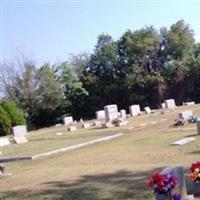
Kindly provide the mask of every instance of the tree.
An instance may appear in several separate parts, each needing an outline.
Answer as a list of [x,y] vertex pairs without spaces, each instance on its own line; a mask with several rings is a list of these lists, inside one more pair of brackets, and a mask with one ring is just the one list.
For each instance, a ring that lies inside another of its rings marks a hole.
[[7,101],[2,101],[0,105],[1,105],[1,106],[7,114],[8,117],[11,122],[12,127],[13,126],[20,125],[25,125],[26,123],[26,121],[23,113],[13,102]]
[[188,24],[186,24],[182,19],[171,26],[169,31],[168,32],[165,36],[165,44],[163,47],[165,51],[165,52],[171,59],[175,59],[175,60],[179,59],[179,60],[181,59],[191,51],[194,44],[193,30],[191,30]]
[[73,114],[73,116],[78,117],[83,115],[85,111],[84,109],[85,107],[84,106],[86,102],[86,98],[88,95],[88,93],[83,86],[82,82],[80,82],[78,76],[75,72],[75,69],[69,66],[70,65],[66,62],[63,63],[57,66],[57,72],[58,78],[61,84],[62,89],[64,94],[65,104],[65,112],[69,114]]
[[0,106],[0,136],[2,136],[9,135],[11,132],[11,121],[9,119],[8,115],[4,109],[3,109],[1,105]]
[[55,73],[55,68],[54,70],[52,65],[52,67],[47,63],[42,66],[37,70],[35,78],[36,79],[37,87],[35,93],[36,100],[37,104],[35,108],[34,124],[38,126],[36,127],[41,127],[50,125],[56,122],[56,120],[62,113],[62,108],[64,108],[64,95],[62,91],[61,85]]

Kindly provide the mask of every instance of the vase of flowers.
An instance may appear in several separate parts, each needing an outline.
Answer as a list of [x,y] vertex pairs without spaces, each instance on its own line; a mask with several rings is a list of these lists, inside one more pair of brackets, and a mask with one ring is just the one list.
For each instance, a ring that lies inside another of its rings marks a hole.
[[156,200],[180,200],[181,198],[179,194],[172,194],[172,190],[176,187],[177,183],[177,178],[174,176],[169,174],[165,174],[155,173],[147,183],[147,185],[151,188],[153,188],[153,192],[154,190]]
[[193,193],[194,197],[200,197],[200,161],[199,161],[195,163],[192,163],[191,167],[190,168],[190,176],[189,176],[193,182]]

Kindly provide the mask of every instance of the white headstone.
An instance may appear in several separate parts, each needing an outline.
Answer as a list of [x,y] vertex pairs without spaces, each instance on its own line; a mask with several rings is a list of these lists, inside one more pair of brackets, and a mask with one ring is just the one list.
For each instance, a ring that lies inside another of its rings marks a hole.
[[63,118],[64,124],[64,125],[69,126],[67,125],[73,124],[73,117],[71,116],[67,117],[65,117]]
[[122,109],[121,111],[120,109],[120,117],[124,119],[126,119],[127,115],[126,117],[126,110]]
[[100,110],[95,112],[96,118],[97,120],[104,119],[105,119],[105,111],[104,110]]
[[19,137],[24,136],[27,134],[27,130],[25,125],[18,125],[20,126],[16,126],[12,128],[13,132],[13,136],[15,137]]
[[169,99],[165,100],[165,102],[166,108],[172,109],[176,107],[175,100],[173,99]]
[[129,107],[129,111],[131,116],[136,116],[140,114],[140,112],[141,114],[140,105],[132,105],[130,106]]
[[152,109],[151,111],[150,107],[144,107],[144,110],[146,114],[148,114],[152,113]]
[[28,141],[25,136],[16,136],[18,137],[13,137],[14,140],[16,144],[23,144],[28,142]]
[[191,105],[195,105],[195,102],[193,101],[189,102],[184,102],[183,105],[190,106]]
[[161,106],[162,109],[165,109],[166,108],[166,104],[164,103],[162,103]]
[[106,120],[107,121],[111,121],[111,122],[116,119],[118,118],[118,110],[117,105],[113,104],[114,105],[108,105],[104,107],[105,114]]
[[200,134],[200,117],[197,121],[197,133]]
[[183,145],[193,141],[197,139],[194,137],[187,137],[189,138],[184,138],[180,140],[176,141],[170,144],[173,145]]
[[0,147],[10,145],[10,142],[7,137],[3,137],[5,138],[0,138]]
[[193,112],[188,110],[189,111],[184,111],[180,113],[179,112],[179,117],[180,117],[186,121],[187,121],[193,116]]
[[172,194],[177,193],[181,195],[181,200],[185,200],[189,199],[187,197],[187,192],[185,180],[184,175],[184,170],[182,166],[176,166],[174,167],[169,167],[164,169],[161,173],[162,174],[169,174],[175,176],[177,179],[178,183],[175,189],[173,189]]

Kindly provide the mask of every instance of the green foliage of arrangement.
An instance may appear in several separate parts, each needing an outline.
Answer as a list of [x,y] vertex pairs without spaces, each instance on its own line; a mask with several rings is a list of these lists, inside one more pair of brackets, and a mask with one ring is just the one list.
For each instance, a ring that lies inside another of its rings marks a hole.
[[7,113],[6,112],[2,107],[0,104],[0,136],[1,136],[9,135],[11,132],[11,126],[12,128],[11,123],[11,122],[9,118]]
[[16,104],[10,101],[4,101],[0,104],[4,110],[7,114],[8,117],[11,122],[11,125],[14,126],[21,125],[25,125],[26,123],[26,122],[23,112],[15,105]]

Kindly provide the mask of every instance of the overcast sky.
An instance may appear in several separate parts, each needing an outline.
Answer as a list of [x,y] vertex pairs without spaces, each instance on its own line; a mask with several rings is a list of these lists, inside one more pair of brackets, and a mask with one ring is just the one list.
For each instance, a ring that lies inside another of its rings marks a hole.
[[147,25],[152,25],[158,29],[164,26],[168,27],[180,19],[184,19],[191,27],[194,30],[196,39],[200,41],[200,1],[180,1],[167,0],[165,1],[110,1],[109,3],[104,1],[52,1],[54,0],[47,1],[43,0],[27,1],[1,0],[1,61],[14,60],[21,53],[33,60],[39,65],[48,62],[53,63],[66,60],[69,54],[75,54],[83,52],[92,52],[97,40],[97,36],[101,33],[109,33],[114,39],[118,39],[127,29],[135,30],[143,27]]

